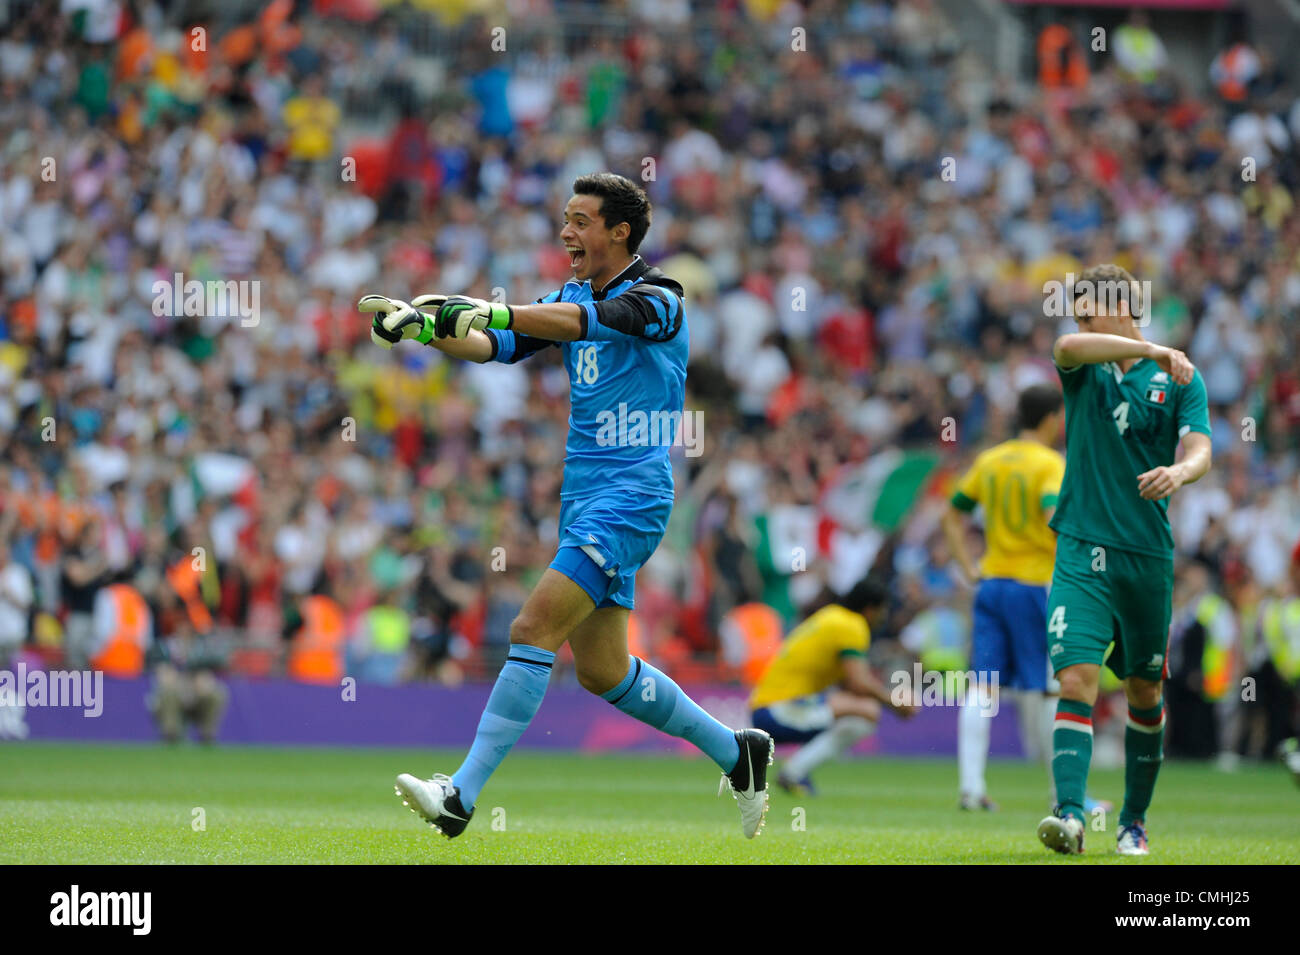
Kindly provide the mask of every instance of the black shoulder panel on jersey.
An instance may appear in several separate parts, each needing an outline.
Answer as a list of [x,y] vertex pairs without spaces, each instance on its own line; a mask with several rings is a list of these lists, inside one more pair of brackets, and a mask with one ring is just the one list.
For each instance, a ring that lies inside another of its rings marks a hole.
[[684,298],[684,290],[680,283],[664,274],[658,267],[649,267],[638,280],[638,284],[649,284],[663,287],[672,291],[680,298]]
[[550,346],[559,346],[558,342],[530,336],[515,332],[515,349],[511,358],[505,363],[514,364]]
[[636,279],[636,283],[618,296],[594,303],[597,320],[603,325],[625,334],[661,342],[671,340],[677,333],[682,323],[683,311],[683,287],[656,268],[648,268]]

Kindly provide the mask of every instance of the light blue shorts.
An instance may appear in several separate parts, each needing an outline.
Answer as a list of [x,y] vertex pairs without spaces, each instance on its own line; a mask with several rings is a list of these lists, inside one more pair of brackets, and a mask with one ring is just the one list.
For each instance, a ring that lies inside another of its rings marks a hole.
[[635,574],[654,552],[664,535],[674,502],[670,499],[647,496],[631,490],[616,490],[593,496],[562,501],[559,528],[560,540],[556,556],[549,566],[578,584],[592,599],[598,609],[613,606],[634,609]]

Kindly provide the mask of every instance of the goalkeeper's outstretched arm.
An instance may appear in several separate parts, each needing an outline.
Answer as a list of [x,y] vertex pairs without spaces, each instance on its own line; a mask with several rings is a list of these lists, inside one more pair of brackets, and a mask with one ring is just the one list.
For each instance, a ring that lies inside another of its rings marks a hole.
[[539,303],[512,307],[513,319],[512,329],[523,334],[555,342],[576,341],[582,338],[586,325],[584,309],[577,304],[565,302]]
[[[509,329],[517,334],[547,342],[575,341],[581,338],[586,326],[586,317],[581,307],[575,304],[558,302],[513,306],[507,306],[510,317]],[[443,338],[434,337],[426,343],[451,356],[481,363],[492,359],[497,353],[493,342],[485,331],[471,327],[462,339],[450,334]]]
[[432,345],[450,356],[482,363],[492,359],[495,350],[493,341],[482,331],[470,330],[459,339],[446,336],[438,337],[435,316],[438,309],[447,300],[447,296],[435,294],[419,296],[410,303],[378,294],[369,294],[362,297],[357,306],[359,311],[372,317],[371,340],[385,349],[390,348],[404,340],[414,340],[422,344]]
[[680,293],[650,284],[639,284],[613,299],[581,304],[543,299],[528,305],[514,306],[461,296],[422,296],[414,301],[417,307],[426,301],[439,303],[428,334],[420,333],[419,337],[424,343],[434,339],[466,339],[475,331],[508,331],[535,343],[559,343],[602,338],[612,334],[620,334],[657,342],[670,341],[684,324]]
[[[656,341],[670,340],[682,324],[679,299],[656,289],[633,289],[630,293],[608,301],[585,306],[566,302],[538,302],[528,305],[511,306],[460,296],[423,295],[412,301],[416,308],[397,302],[397,311],[379,321],[390,333],[415,338],[454,357],[482,363],[496,358],[496,345],[485,329],[512,331],[536,344],[569,342],[589,338],[593,322],[625,334]],[[377,299],[362,310],[382,311],[395,303],[380,296],[368,296],[362,300]],[[434,316],[416,309],[435,304]]]
[[458,339],[449,337],[441,339],[433,338],[427,344],[452,357],[482,363],[489,361],[492,357],[494,350],[493,345],[486,333],[473,329],[466,338]]

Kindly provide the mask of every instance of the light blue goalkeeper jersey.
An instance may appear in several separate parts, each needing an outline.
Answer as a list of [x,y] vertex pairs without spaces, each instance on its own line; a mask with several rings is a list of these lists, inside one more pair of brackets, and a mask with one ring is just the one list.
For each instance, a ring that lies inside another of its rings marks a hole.
[[492,360],[513,363],[549,347],[560,345],[569,374],[571,405],[561,499],[584,498],[609,489],[628,489],[656,498],[673,498],[674,489],[669,454],[671,445],[680,441],[689,340],[681,285],[637,257],[599,293],[587,282],[570,281],[538,303],[571,302],[583,307],[584,327],[579,341],[553,342],[510,331],[487,330],[494,347]]

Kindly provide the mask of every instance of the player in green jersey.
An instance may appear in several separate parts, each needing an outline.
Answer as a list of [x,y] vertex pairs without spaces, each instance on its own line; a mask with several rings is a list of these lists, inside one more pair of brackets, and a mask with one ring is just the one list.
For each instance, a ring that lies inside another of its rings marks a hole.
[[[1173,540],[1167,513],[1169,495],[1208,472],[1212,458],[1206,392],[1201,376],[1182,352],[1144,340],[1136,318],[1139,285],[1124,268],[1101,264],[1083,272],[1072,291],[1078,333],[1063,335],[1052,350],[1063,388],[1066,414],[1066,465],[1057,508],[1050,525],[1059,536],[1048,602],[1048,655],[1061,688],[1053,735],[1053,772],[1059,806],[1038,825],[1042,843],[1067,855],[1083,852],[1084,795],[1092,748],[1091,718],[1103,661],[1124,682],[1129,709],[1125,741],[1125,798],[1120,817],[1117,849],[1121,854],[1146,855],[1145,817],[1162,759],[1164,716],[1162,693],[1171,610],[1173,575]],[[1182,460],[1174,462],[1181,442]]]

